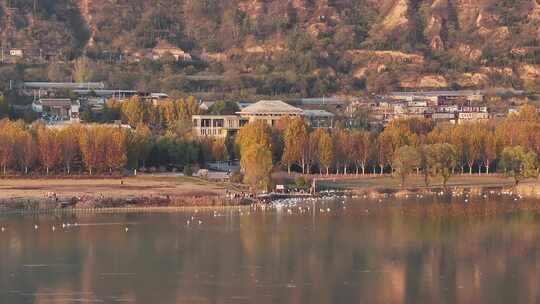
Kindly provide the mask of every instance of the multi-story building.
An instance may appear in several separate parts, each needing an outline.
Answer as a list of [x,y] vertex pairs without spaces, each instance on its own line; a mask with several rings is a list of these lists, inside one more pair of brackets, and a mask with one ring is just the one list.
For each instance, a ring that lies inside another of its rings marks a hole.
[[459,90],[455,91],[429,91],[421,92],[423,91],[411,92],[393,92],[387,95],[389,98],[397,100],[413,101],[416,100],[428,100],[435,103],[440,104],[454,104],[464,102],[482,102],[484,99],[485,92],[480,90]]
[[259,121],[264,121],[269,125],[273,126],[281,119],[285,117],[303,117],[313,128],[332,128],[334,116],[333,114],[323,110],[305,110],[294,107],[282,101],[276,100],[264,100],[250,105],[244,108],[235,115],[194,115],[192,118],[194,135],[201,137],[214,137],[223,138],[229,135],[234,135],[241,127],[250,122]]
[[488,120],[490,117],[488,112],[487,111],[485,112],[459,112],[458,115],[458,123],[474,122],[479,121]]
[[453,123],[457,122],[456,121],[456,114],[453,112],[436,112],[431,115],[431,118],[436,121],[447,121]]
[[243,119],[237,115],[194,115],[192,119],[194,135],[201,137],[209,137],[224,138],[228,136],[233,135],[244,125],[249,122],[247,119]]

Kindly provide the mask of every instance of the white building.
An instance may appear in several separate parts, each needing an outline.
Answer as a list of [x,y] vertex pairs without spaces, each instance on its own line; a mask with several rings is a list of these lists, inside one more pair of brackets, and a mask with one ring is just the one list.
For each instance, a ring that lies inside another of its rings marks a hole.
[[73,101],[68,98],[43,98],[33,102],[32,109],[36,112],[40,114],[42,119],[49,123],[64,122],[68,121],[73,122],[80,122],[79,110],[80,112],[80,103],[77,101]]

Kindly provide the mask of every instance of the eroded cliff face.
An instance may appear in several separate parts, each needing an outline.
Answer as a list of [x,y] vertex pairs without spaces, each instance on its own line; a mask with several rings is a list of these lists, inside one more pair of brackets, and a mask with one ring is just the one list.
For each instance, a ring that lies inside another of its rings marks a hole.
[[[116,51],[130,54],[147,52],[160,40],[166,40],[194,54],[204,54],[206,58],[226,64],[255,56],[276,57],[292,48],[299,48],[300,41],[290,38],[299,34],[306,34],[312,39],[321,64],[336,58],[349,62],[350,78],[367,79],[377,73],[392,72],[403,78],[402,83],[408,87],[432,86],[437,88],[456,84],[465,87],[480,87],[505,83],[534,84],[539,59],[535,57],[540,47],[540,4],[538,0],[313,0],[221,0],[60,0],[49,3],[45,1],[35,11],[30,0],[20,0],[16,7],[9,7],[7,0],[0,2],[0,39],[3,46],[48,50],[78,56],[87,52]],[[324,70],[339,74],[339,67],[335,66],[318,66],[313,68],[313,73]],[[235,66],[237,70],[246,72],[252,68]]]

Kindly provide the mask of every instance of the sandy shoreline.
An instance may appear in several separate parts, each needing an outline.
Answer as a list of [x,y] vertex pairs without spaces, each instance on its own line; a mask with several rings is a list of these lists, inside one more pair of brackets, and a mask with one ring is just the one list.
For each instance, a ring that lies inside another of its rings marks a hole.
[[[142,175],[136,177],[118,178],[90,178],[86,177],[64,178],[42,178],[30,179],[24,178],[0,179],[0,212],[27,211],[43,211],[60,209],[93,211],[106,209],[124,211],[148,211],[152,210],[165,212],[186,207],[205,207],[236,206],[254,202],[241,199],[231,199],[229,194],[245,191],[230,183],[217,183],[191,177],[187,177],[170,174]],[[403,189],[395,184],[396,180],[390,177],[375,177],[369,178],[352,179],[346,178],[325,182],[327,187],[358,197],[379,198],[389,197],[400,199],[421,195],[426,196],[438,196],[442,188],[435,186],[427,188],[421,186],[421,179],[417,177],[411,179],[409,188]],[[454,178],[449,186],[452,193],[467,193],[473,196],[479,196],[487,191],[504,192],[512,191],[518,196],[528,198],[540,198],[540,184],[535,180],[521,184],[516,189],[512,189],[510,180],[496,176],[487,176],[481,177],[465,176]]]
[[127,178],[73,179],[60,178],[32,179],[0,179],[0,210],[29,210],[38,209],[42,210],[66,207],[84,209],[131,207],[153,207],[164,206],[171,207],[194,206],[216,206],[234,204],[239,202],[227,200],[227,194],[240,191],[232,185],[224,183],[213,183],[197,178],[168,175],[154,176],[147,175]]

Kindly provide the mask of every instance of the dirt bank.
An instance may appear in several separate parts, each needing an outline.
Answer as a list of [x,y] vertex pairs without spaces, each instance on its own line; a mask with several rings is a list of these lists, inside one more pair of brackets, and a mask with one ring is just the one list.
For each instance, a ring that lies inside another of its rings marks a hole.
[[64,178],[56,179],[52,178],[32,179],[0,179],[0,210],[72,208],[97,208],[131,206],[218,206],[242,203],[239,199],[230,199],[230,194],[240,192],[235,186],[225,183],[212,183],[195,178],[171,175],[141,176],[125,178],[108,178],[96,179],[82,178],[70,179]]

